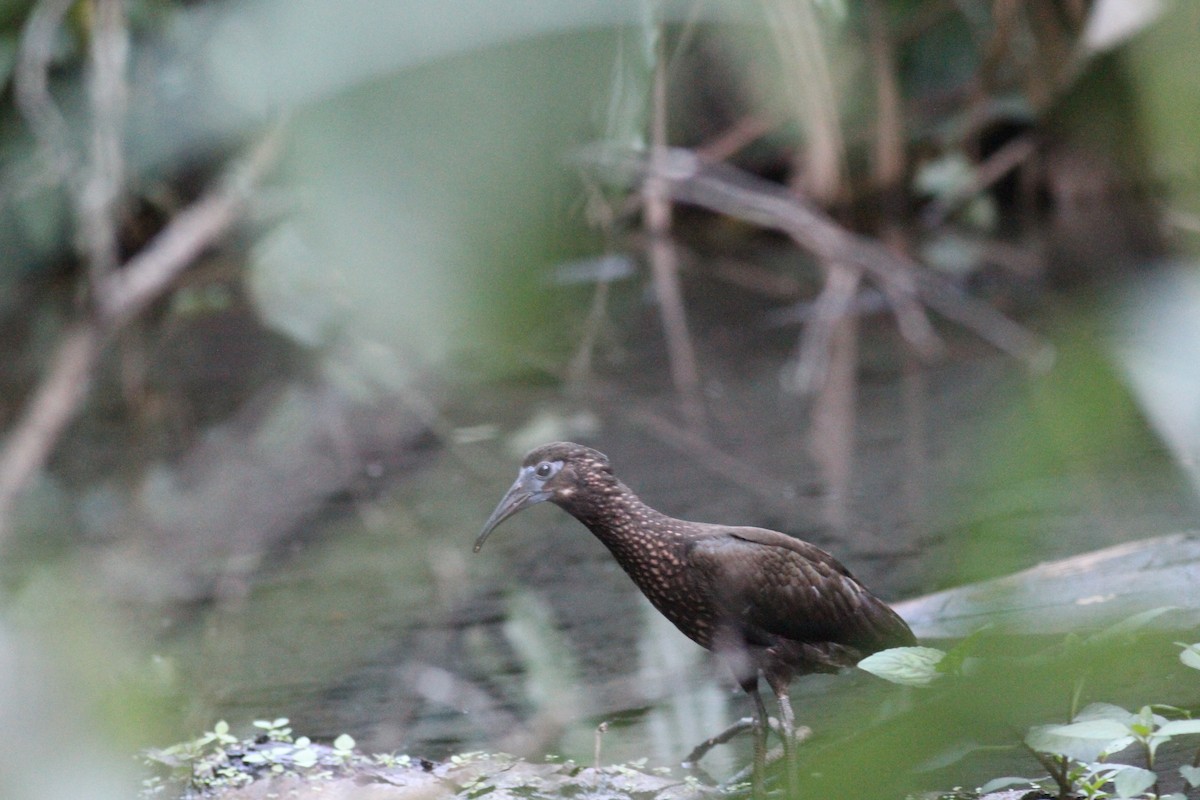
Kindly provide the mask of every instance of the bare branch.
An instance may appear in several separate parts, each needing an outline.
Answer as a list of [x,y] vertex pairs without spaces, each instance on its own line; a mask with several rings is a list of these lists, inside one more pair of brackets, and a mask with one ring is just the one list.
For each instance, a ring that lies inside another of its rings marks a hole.
[[754,720],[748,716],[736,721],[730,726],[721,732],[703,741],[694,747],[684,759],[682,763],[689,767],[700,761],[707,753],[717,746],[726,743],[741,734],[752,730],[754,726]]
[[231,171],[212,192],[201,198],[183,211],[141,251],[97,287],[98,315],[107,327],[119,327],[162,293],[179,274],[207,247],[211,245],[238,216],[252,189],[275,158],[279,143],[279,131],[274,131],[257,144],[248,157]]
[[10,533],[12,512],[16,502],[44,465],[65,428],[74,419],[88,391],[98,358],[111,336],[164,291],[204,249],[214,244],[237,219],[253,188],[271,162],[279,143],[276,131],[259,143],[244,162],[235,166],[216,188],[179,214],[148,246],[120,269],[111,273],[96,289],[97,312],[72,326],[60,343],[45,378],[28,403],[9,434],[0,456],[0,551]]
[[1038,142],[1034,136],[1027,134],[1012,139],[993,153],[978,166],[973,180],[960,191],[953,193],[952,196],[935,200],[922,215],[925,224],[932,228],[942,226],[950,215],[1032,157],[1037,152]]
[[642,180],[654,175],[676,201],[689,203],[788,234],[819,260],[859,267],[887,294],[894,309],[900,310],[901,331],[921,352],[937,345],[926,337],[932,333],[920,310],[921,304],[963,325],[988,342],[1038,369],[1047,367],[1054,353],[1048,344],[991,307],[963,293],[939,275],[871,239],[845,229],[809,201],[787,189],[727,164],[705,163],[689,150],[674,148],[653,158],[635,151],[602,145],[584,149],[578,156],[580,162],[622,180]]
[[95,325],[89,322],[78,323],[63,336],[46,376],[27,404],[7,438],[0,456],[0,546],[4,542],[11,527],[11,513],[18,498],[45,463],[54,445],[75,415],[89,388],[92,374],[101,349],[101,338]]

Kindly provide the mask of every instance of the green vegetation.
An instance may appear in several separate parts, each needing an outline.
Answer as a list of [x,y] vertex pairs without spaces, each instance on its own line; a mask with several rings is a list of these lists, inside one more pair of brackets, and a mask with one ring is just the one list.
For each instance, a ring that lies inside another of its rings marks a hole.
[[408,756],[385,754],[363,756],[354,752],[355,740],[343,733],[329,745],[316,744],[305,736],[294,737],[287,718],[257,720],[253,724],[261,733],[241,739],[231,733],[229,724],[223,720],[196,739],[146,753],[147,766],[168,769],[167,775],[156,775],[146,780],[144,795],[177,794],[181,787],[205,794],[246,785],[261,777],[274,776],[302,777],[308,781],[327,781],[365,766],[407,767],[410,763]]
[[[1200,744],[1189,738],[1200,733],[1200,720],[1194,710],[1161,703],[1146,704],[1134,711],[1108,702],[1093,702],[1075,710],[1084,686],[1084,678],[1079,677],[1072,695],[1072,709],[1067,722],[1031,726],[1020,745],[1011,742],[1010,749],[1025,748],[1044,768],[1046,774],[1034,777],[1003,776],[986,781],[977,791],[980,796],[1011,786],[1030,786],[1056,793],[1058,800],[1081,797],[1091,800],[1185,800],[1184,789],[1200,787]],[[863,669],[896,684],[925,687],[961,668],[961,658],[929,648],[897,648],[870,656],[858,665]],[[1157,761],[1158,749],[1172,742],[1192,742],[1195,754],[1190,761],[1174,768],[1171,775],[1161,773]],[[1200,644],[1177,643],[1180,662],[1191,669],[1200,670]],[[1126,630],[1146,624],[1156,613],[1151,611],[1119,626]],[[1035,659],[1023,664],[1022,669],[1038,669],[1046,666]],[[1113,640],[1112,630],[1096,635],[1097,640]],[[1080,643],[1067,643],[1079,656],[1085,652]],[[1179,790],[1163,794],[1159,786],[1168,783]],[[959,661],[959,667],[945,669],[944,662]]]

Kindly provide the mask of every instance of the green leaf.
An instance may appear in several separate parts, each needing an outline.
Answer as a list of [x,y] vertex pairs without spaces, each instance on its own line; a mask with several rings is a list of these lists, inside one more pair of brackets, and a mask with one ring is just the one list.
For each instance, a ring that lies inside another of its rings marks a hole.
[[941,675],[936,667],[946,655],[943,651],[934,648],[914,646],[893,648],[876,653],[858,662],[858,667],[879,677],[897,684],[916,686],[926,686]]
[[356,743],[354,738],[347,734],[343,733],[336,738],[333,743],[334,749],[340,751],[350,751],[354,748]]
[[[1134,741],[1133,737],[1128,736],[1128,728],[1113,720],[1091,720],[1070,725],[1052,725],[1036,726],[1030,729],[1025,738],[1026,744],[1035,751],[1065,756],[1081,762],[1093,762],[1106,752],[1116,752]],[[1088,736],[1074,735],[1076,730]],[[1123,732],[1113,737],[1119,731]]]
[[1114,789],[1117,797],[1122,798],[1134,798],[1140,796],[1156,782],[1157,778],[1156,774],[1152,771],[1136,767],[1130,767],[1120,771],[1113,780]]
[[1090,645],[1111,643],[1115,639],[1129,637],[1148,628],[1155,619],[1165,613],[1177,610],[1177,606],[1162,606],[1149,609],[1132,615],[1088,637],[1085,642]]
[[1179,658],[1184,665],[1194,669],[1200,669],[1200,643],[1192,644],[1187,644],[1176,642],[1176,644],[1184,648],[1180,654]]
[[1002,777],[993,779],[978,788],[978,795],[985,795],[1003,789],[1014,786],[1032,787],[1036,785],[1033,781],[1027,778],[1013,776],[1009,777]]
[[1114,740],[1128,735],[1131,727],[1115,720],[1107,719],[1094,719],[1065,725],[1049,726],[1048,732],[1054,735],[1073,738],[1105,740]]
[[1158,736],[1171,736],[1200,733],[1200,719],[1191,719],[1189,720],[1177,720],[1168,722],[1159,727],[1155,732]]
[[1200,767],[1189,765],[1184,765],[1178,768],[1180,774],[1190,787],[1200,786]]
[[1132,712],[1120,706],[1114,704],[1101,702],[1093,702],[1084,707],[1074,718],[1076,722],[1095,719],[1110,719],[1130,725],[1135,716]]
[[294,753],[293,758],[293,763],[297,766],[303,768],[311,768],[317,764],[319,757],[316,751],[310,748],[304,748]]

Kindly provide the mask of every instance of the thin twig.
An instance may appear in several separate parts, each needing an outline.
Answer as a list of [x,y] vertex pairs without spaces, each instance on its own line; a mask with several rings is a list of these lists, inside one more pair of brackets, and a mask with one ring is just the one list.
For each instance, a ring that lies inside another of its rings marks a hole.
[[753,729],[755,723],[753,718],[745,717],[738,720],[721,732],[703,741],[693,748],[683,760],[685,766],[697,763],[715,747],[726,743],[741,734]]
[[779,124],[765,117],[752,115],[743,117],[731,127],[711,140],[696,148],[696,152],[705,160],[714,161],[724,161],[779,126]]
[[50,452],[86,395],[101,347],[101,338],[95,322],[85,321],[76,324],[63,335],[51,362],[46,376],[28,402],[22,414],[6,438],[4,449],[0,454],[0,551],[11,525],[11,513],[17,499],[45,463]]
[[[667,346],[669,366],[684,416],[691,428],[699,429],[703,426],[704,414],[700,393],[697,361],[688,327],[679,276],[678,255],[670,238],[673,211],[670,193],[651,174],[642,185],[644,221],[649,240],[648,254]],[[656,55],[653,79],[650,136],[657,152],[667,152],[667,109],[666,62],[663,26],[658,22]]]
[[123,135],[129,88],[125,76],[129,47],[123,0],[95,0],[90,55],[89,88],[92,116],[90,159],[83,183],[77,193],[80,251],[84,254],[91,286],[99,286],[118,265],[118,204],[124,183]]
[[959,209],[969,200],[977,196],[1034,155],[1038,147],[1038,143],[1034,135],[1026,134],[1012,139],[989,156],[977,166],[974,177],[966,187],[950,196],[936,201],[922,214],[923,221],[928,227],[935,228],[943,224],[949,216]]
[[108,276],[97,293],[99,317],[109,326],[121,326],[160,294],[202,251],[213,243],[236,220],[253,189],[276,156],[282,132],[276,128],[261,140],[244,160],[233,167],[214,189],[178,214],[167,227],[118,271]]

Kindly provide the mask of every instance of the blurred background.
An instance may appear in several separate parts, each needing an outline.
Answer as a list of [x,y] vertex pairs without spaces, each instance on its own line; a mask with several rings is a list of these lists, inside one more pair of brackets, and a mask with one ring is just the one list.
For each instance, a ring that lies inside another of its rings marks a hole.
[[[620,477],[652,505],[676,517],[780,529],[826,547],[890,602],[1015,572],[1040,562],[1195,527],[1200,446],[1200,280],[1193,258],[1200,226],[1199,5],[1141,0],[881,0],[404,2],[286,0],[11,0],[0,4],[0,365],[0,720],[0,790],[6,797],[127,796],[138,775],[128,754],[195,736],[221,718],[243,734],[255,719],[289,717],[298,732],[433,758],[473,749],[591,758],[598,723],[609,721],[602,760],[676,764],[695,744],[749,711],[727,675],[648,606],[600,544],[564,513],[545,506],[507,523],[475,557],[469,547],[529,447],[554,439],[580,440],[608,453]],[[799,719],[817,728],[844,713],[862,680],[820,676],[797,684]],[[722,168],[711,185],[671,181],[659,145]],[[741,765],[737,749],[705,759],[716,775]],[[869,255],[821,244],[854,234]]]

